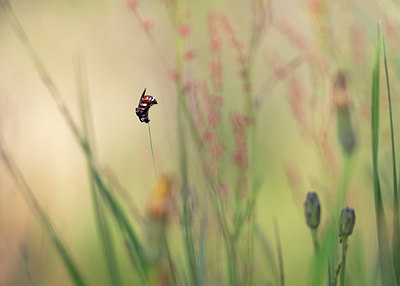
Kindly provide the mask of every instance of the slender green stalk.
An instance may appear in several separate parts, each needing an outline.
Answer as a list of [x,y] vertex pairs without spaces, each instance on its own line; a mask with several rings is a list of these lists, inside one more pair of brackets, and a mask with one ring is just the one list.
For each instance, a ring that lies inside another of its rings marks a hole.
[[346,256],[348,247],[347,238],[346,236],[342,241],[342,258],[340,274],[340,285],[343,286],[345,285],[345,278],[346,260]]
[[[105,256],[105,258],[109,273],[112,285],[118,286],[122,285],[120,274],[118,270],[118,263],[115,252],[112,235],[107,219],[103,204],[99,195],[93,176],[90,171],[90,166],[88,161],[87,166],[93,206],[94,214],[98,232],[99,232]],[[93,150],[94,140],[93,127],[91,119],[91,110],[89,101],[87,80],[85,67],[81,56],[77,55],[75,62],[75,69],[78,93],[79,95],[79,107],[81,115],[81,119],[83,128],[83,135],[87,140],[89,149]],[[92,150],[91,153],[94,158],[94,152]]]
[[34,280],[30,270],[29,267],[28,252],[25,246],[21,245],[20,247],[20,251],[22,256],[23,261],[23,265],[25,272],[27,280],[30,286],[38,286],[38,285]]
[[262,229],[259,225],[255,224],[255,234],[259,241],[261,245],[265,259],[268,264],[268,268],[271,269],[272,274],[274,278],[275,283],[273,285],[278,284],[278,269],[276,265],[276,261],[275,256],[273,252],[273,249],[272,244],[267,235],[265,235]]
[[175,266],[173,261],[168,243],[168,240],[166,234],[164,234],[163,237],[164,248],[165,248],[167,256],[169,269],[171,277],[171,282],[173,286],[178,286],[176,271],[176,266]]
[[[179,148],[179,156],[181,179],[180,201],[181,207],[180,213],[183,230],[183,237],[185,249],[185,253],[188,266],[190,285],[197,286],[199,285],[199,276],[196,258],[196,253],[193,235],[193,219],[191,211],[189,192],[188,170],[187,157],[187,152],[185,140],[185,127],[183,123],[188,121],[192,125],[189,129],[193,131],[194,123],[192,120],[192,116],[189,111],[185,97],[182,83],[182,79],[179,76],[176,80],[177,98],[177,102],[178,106],[177,111],[177,128]],[[181,76],[184,66],[183,56],[184,57],[186,47],[185,40],[181,37],[177,36],[175,39],[176,63],[175,61],[176,72]],[[176,12],[178,23],[184,10],[183,6],[186,2],[181,2],[176,5]],[[195,137],[200,143],[201,141],[201,137]],[[186,121],[184,118],[185,114]]]
[[90,167],[90,171],[103,198],[106,201],[114,216],[126,241],[130,255],[134,260],[134,265],[142,281],[143,285],[148,285],[147,274],[147,263],[143,248],[128,218],[120,204],[118,203],[113,194],[105,184],[101,175],[94,163],[92,152],[86,138],[81,133],[77,125],[73,119],[61,96],[58,88],[38,56],[24,30],[13,11],[10,4],[7,0],[0,0],[0,6],[5,14],[7,19],[15,34],[21,42],[24,47],[27,51],[43,83],[48,90],[56,104],[58,109],[80,146]]
[[148,127],[149,140],[150,144],[151,152],[152,155],[152,159],[154,171],[155,180],[157,181],[157,175],[155,162],[153,148],[152,137],[151,132],[150,123],[147,123]]
[[385,216],[378,171],[378,154],[379,132],[379,92],[380,70],[380,27],[378,27],[378,34],[376,46],[376,57],[373,71],[372,86],[371,122],[372,134],[372,152],[373,174],[373,180],[376,218],[379,252],[379,262],[381,273],[381,277],[382,285],[395,285],[395,279],[391,257],[391,252],[389,248],[389,242]]
[[199,286],[203,286],[207,285],[206,280],[206,258],[207,236],[207,213],[204,209],[200,223],[199,243],[198,260],[199,283]]
[[139,240],[137,235],[132,226],[129,220],[127,215],[122,207],[118,202],[111,191],[107,187],[98,171],[92,163],[90,167],[91,172],[96,182],[96,186],[97,186],[103,198],[108,204],[118,224],[126,242],[130,257],[133,259],[133,263],[142,281],[143,285],[148,285],[148,263],[147,258],[144,252],[142,244]]
[[336,240],[337,234],[335,231],[337,228],[337,220],[332,217],[332,220],[328,224],[319,245],[319,250],[313,263],[312,275],[310,284],[313,286],[319,286],[323,285],[323,282],[325,275],[328,264],[328,274],[330,274],[332,279],[333,274],[332,251],[336,244]]
[[276,244],[278,257],[279,264],[280,282],[280,286],[284,286],[285,285],[284,272],[284,267],[282,250],[280,237],[278,221],[275,217],[273,221],[274,223],[274,228]]
[[319,250],[319,242],[318,240],[317,229],[311,229],[312,240],[313,242],[314,252],[316,256]]
[[4,150],[4,148],[0,141],[0,156],[9,174],[14,181],[18,188],[18,189],[34,215],[51,239],[65,266],[74,285],[79,286],[84,286],[88,285],[85,281],[81,273],[64,243],[55,229],[47,215],[39,204],[30,187],[26,181],[23,175],[11,156]]
[[[207,183],[210,187],[210,195],[217,218],[218,225],[222,233],[226,249],[228,260],[228,268],[230,283],[232,285],[236,285],[234,281],[235,281],[236,270],[234,264],[235,259],[231,259],[235,254],[235,249],[231,242],[231,236],[223,203],[218,193],[216,183],[210,171],[207,167],[207,153],[199,129],[195,123],[193,115],[190,111],[187,100],[182,89],[179,77],[176,84],[178,92],[177,94],[178,108],[183,114],[185,121],[189,125],[188,129],[191,134],[196,146],[199,151],[197,154],[203,166],[202,170],[204,174]],[[183,70],[183,60],[185,44],[181,37],[177,37],[176,42],[176,69],[179,75]],[[178,133],[184,132],[180,127],[181,121],[180,118],[177,122],[178,126]],[[180,11],[175,11],[175,15],[180,15]],[[178,119],[181,116],[178,110]],[[173,26],[176,27],[178,23],[174,23]],[[190,239],[190,237],[186,235],[186,239]],[[177,5],[174,9],[178,10]],[[190,245],[191,241],[187,241]],[[184,211],[180,213],[183,215]]]
[[386,48],[384,36],[382,32],[382,39],[383,53],[385,72],[387,91],[389,110],[390,122],[391,140],[393,175],[393,190],[394,194],[393,207],[393,236],[392,240],[393,248],[393,261],[394,269],[398,285],[400,285],[400,215],[399,210],[400,206],[399,191],[400,191],[397,179],[396,160],[395,149],[394,134],[393,119],[391,97],[389,78],[387,59],[386,52]]
[[337,197],[336,204],[336,209],[335,213],[340,213],[340,210],[344,207],[348,191],[349,183],[350,183],[351,175],[353,168],[353,159],[352,161],[353,156],[352,154],[348,154],[344,153],[343,156],[340,177],[339,181]]
[[[186,145],[184,141],[184,135],[183,116],[180,103],[179,103],[177,124],[178,136],[179,147],[180,153],[180,167],[182,184],[180,193],[181,197],[181,218],[183,226],[183,235],[185,247],[185,252],[189,269],[191,285],[195,286],[200,284],[199,283],[198,269],[196,261],[196,254],[194,244],[192,225],[193,219],[190,206],[189,188],[188,181],[188,175],[187,154]],[[179,83],[177,85],[178,89],[178,93],[183,93],[182,88]]]
[[9,24],[17,37],[23,45],[30,57],[42,81],[49,91],[55,102],[60,112],[64,118],[67,123],[73,134],[81,145],[82,147],[85,141],[66,106],[61,97],[58,87],[50,76],[42,62],[36,52],[31,42],[22,26],[16,16],[8,0],[0,0],[0,5],[7,19]]
[[[190,273],[191,285],[198,285],[198,275],[196,261],[196,257],[192,229],[192,222],[193,220],[190,207],[189,188],[188,189],[187,179],[184,179],[183,184],[181,188],[181,217],[183,225],[183,234],[188,265]],[[185,146],[184,148],[182,143],[181,146],[185,150],[181,150],[181,157],[184,156],[181,159],[183,177],[187,178],[187,174],[186,157],[185,152],[186,154]]]

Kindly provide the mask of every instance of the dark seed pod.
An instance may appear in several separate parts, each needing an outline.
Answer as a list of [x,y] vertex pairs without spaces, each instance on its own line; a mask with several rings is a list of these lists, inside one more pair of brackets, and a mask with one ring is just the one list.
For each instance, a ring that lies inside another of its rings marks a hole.
[[339,235],[340,239],[346,238],[352,234],[355,223],[355,213],[354,209],[347,207],[342,210],[340,217],[339,230]]
[[307,225],[312,229],[316,229],[319,225],[320,221],[320,217],[321,211],[320,204],[318,196],[315,192],[308,192],[305,203],[304,204],[304,211]]

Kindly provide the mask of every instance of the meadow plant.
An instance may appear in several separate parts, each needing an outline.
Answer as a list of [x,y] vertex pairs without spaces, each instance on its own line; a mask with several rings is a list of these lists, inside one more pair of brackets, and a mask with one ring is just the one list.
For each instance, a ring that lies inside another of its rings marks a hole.
[[[155,182],[143,215],[133,206],[135,215],[125,209],[131,209],[125,192],[112,177],[113,171],[102,168],[97,156],[87,74],[83,55],[78,53],[74,59],[77,91],[79,98],[80,121],[74,119],[50,73],[46,69],[8,0],[0,0],[3,14],[30,57],[42,81],[54,100],[59,111],[73,135],[86,161],[94,218],[108,276],[103,285],[126,286],[124,269],[134,270],[135,278],[128,284],[141,285],[285,285],[291,276],[285,267],[285,232],[281,233],[277,216],[272,220],[276,252],[272,251],[271,235],[258,221],[256,216],[262,190],[267,176],[258,166],[259,148],[264,122],[260,121],[262,108],[267,97],[278,83],[286,81],[288,95],[287,102],[301,137],[314,148],[321,173],[320,192],[309,192],[303,205],[306,224],[311,231],[314,255],[310,255],[302,270],[308,278],[301,285],[336,285],[340,275],[340,285],[357,285],[354,281],[363,280],[355,274],[355,265],[348,250],[350,234],[362,241],[355,226],[355,210],[349,207],[343,208],[353,197],[350,192],[356,154],[362,136],[358,134],[356,102],[351,87],[351,68],[346,63],[347,54],[336,42],[338,36],[330,28],[329,4],[325,1],[313,0],[306,3],[317,39],[317,49],[289,22],[281,19],[273,20],[271,0],[250,0],[248,39],[242,38],[227,13],[211,10],[206,14],[207,46],[207,58],[196,60],[204,51],[196,47],[193,34],[194,27],[189,1],[162,0],[173,32],[174,55],[167,54],[157,41],[157,21],[144,16],[141,9],[144,2],[137,0],[127,0],[126,5],[147,38],[163,69],[164,76],[174,85],[175,95],[168,99],[175,102],[176,144],[178,169],[175,174],[167,175],[161,170],[158,177],[148,116],[148,105],[143,102],[144,90],[136,113],[141,121],[147,124],[155,178]],[[388,66],[385,43],[379,26],[375,62],[373,69],[371,108],[372,166],[378,257],[376,263],[383,286],[400,285],[400,214],[399,185],[396,174],[395,143]],[[0,140],[0,159],[37,219],[50,238],[75,286],[93,285],[84,275],[85,267],[76,262],[59,232],[55,228],[11,155]],[[391,148],[393,179],[393,225],[390,230],[386,220],[387,209],[381,189],[378,154],[381,48],[383,53],[390,120]],[[289,41],[296,54],[289,62],[280,61],[279,56],[267,57],[273,74],[260,80],[257,68],[262,44],[268,30],[272,28]],[[305,167],[301,170],[290,165],[286,173],[293,189],[298,188],[303,195],[305,188],[299,187]],[[302,75],[295,70],[303,65],[308,65],[313,83],[314,95],[307,89]],[[263,253],[271,269],[271,277],[265,277],[258,253]],[[333,113],[336,117],[337,149],[330,127]],[[122,255],[130,266],[121,266]],[[285,214],[284,210],[279,212],[279,222]],[[240,87],[232,90],[232,81]],[[315,97],[322,90],[325,97]],[[341,257],[337,252],[341,243]],[[371,275],[364,273],[371,282]],[[295,204],[301,209],[301,202]]]

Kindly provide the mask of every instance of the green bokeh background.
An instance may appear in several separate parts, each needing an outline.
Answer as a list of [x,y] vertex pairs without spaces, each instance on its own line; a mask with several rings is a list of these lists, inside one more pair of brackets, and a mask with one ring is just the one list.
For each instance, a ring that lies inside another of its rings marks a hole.
[[[112,169],[141,213],[154,183],[151,156],[145,125],[138,122],[134,110],[144,86],[160,103],[151,110],[151,126],[158,173],[178,173],[178,158],[176,124],[176,90],[162,61],[124,1],[103,0],[99,1],[28,1],[11,1],[15,11],[43,62],[59,86],[63,97],[75,118],[79,117],[72,56],[78,52],[85,56],[93,111],[98,158],[103,167]],[[349,77],[349,87],[358,142],[347,204],[356,209],[357,221],[349,247],[347,273],[355,272],[355,285],[363,285],[363,277],[368,277],[367,285],[377,285],[370,280],[376,268],[377,244],[371,166],[369,105],[376,24],[379,19],[387,36],[389,67],[393,80],[395,131],[399,116],[398,99],[399,54],[400,46],[397,37],[400,5],[391,1],[338,1],[334,3],[318,1],[327,4],[331,31],[338,48],[336,57],[324,50],[308,10],[310,2],[286,0],[272,2],[272,23],[266,31],[256,56],[253,75],[253,87],[256,92],[274,72],[271,61],[286,63],[302,52],[278,26],[287,25],[305,42],[309,52],[326,65],[323,75],[306,61],[292,73],[300,82],[307,100],[307,113],[313,118],[314,126],[327,121],[327,135],[339,167],[341,159],[340,148],[336,137],[335,114],[330,103],[330,78],[324,77],[339,67],[345,69]],[[84,158],[48,92],[42,84],[25,51],[1,14],[0,25],[0,134],[10,151],[15,157],[37,197],[93,285],[103,285],[107,275],[95,228]],[[272,89],[264,91],[266,98],[259,111],[256,132],[256,171],[264,179],[257,205],[257,222],[274,242],[272,217],[279,219],[287,285],[306,285],[312,257],[311,235],[304,222],[302,204],[308,190],[315,190],[321,195],[322,221],[326,219],[324,208],[332,205],[338,178],[328,174],[313,141],[303,136],[288,102],[289,81],[286,77]],[[26,274],[27,267],[38,285],[71,285],[66,272],[49,239],[37,223],[2,166],[0,172],[0,285],[28,285]],[[197,56],[191,64],[196,78],[209,78],[210,51],[207,30],[207,12],[212,11],[222,12],[229,18],[238,38],[247,44],[249,40],[251,17],[250,1],[189,1],[191,30],[190,42]],[[153,34],[164,61],[173,66],[175,59],[174,33],[162,1],[142,1],[139,7],[140,14],[155,23]],[[242,110],[243,102],[237,64],[234,53],[228,44],[224,44],[223,62],[224,82],[222,115],[226,118],[231,110]],[[382,111],[381,149],[380,159],[384,201],[388,204],[387,215],[390,224],[392,203],[388,112]],[[256,251],[256,285],[263,285],[274,277],[260,252]],[[124,278],[127,282],[135,276],[124,255],[119,255]],[[168,237],[178,251],[181,238],[175,219]],[[226,121],[222,126],[227,139],[226,149],[232,151],[231,127]],[[195,189],[199,164],[193,155],[190,170]],[[291,187],[287,177],[288,167],[300,179],[295,188]],[[27,250],[28,260],[22,259],[21,246]],[[382,97],[382,110],[387,110],[386,98]],[[353,29],[362,38],[354,38]],[[364,255],[359,266],[360,252]],[[210,246],[210,253],[217,247]]]

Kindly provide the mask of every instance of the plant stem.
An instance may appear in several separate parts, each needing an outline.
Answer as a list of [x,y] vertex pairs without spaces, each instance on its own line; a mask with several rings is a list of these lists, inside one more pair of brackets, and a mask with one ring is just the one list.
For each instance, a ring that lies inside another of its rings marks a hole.
[[344,237],[342,241],[342,261],[341,265],[340,280],[340,285],[343,286],[345,285],[345,277],[346,259],[347,250],[348,246],[347,241],[347,237]]
[[10,176],[18,188],[19,191],[35,217],[50,237],[53,244],[60,256],[67,270],[72,281],[75,286],[86,286],[88,285],[82,275],[80,270],[74,261],[70,252],[64,243],[47,215],[39,204],[31,188],[26,181],[22,173],[14,160],[3,147],[2,142],[0,142],[0,158],[2,161]]
[[280,236],[279,231],[279,227],[277,218],[274,218],[273,223],[274,221],[274,228],[276,244],[278,257],[279,266],[280,278],[280,286],[284,286],[285,285],[284,278],[284,268],[282,250]]
[[[101,197],[90,169],[91,162],[87,161],[87,166],[94,213],[95,221],[100,239],[104,252],[105,258],[109,273],[112,285],[117,286],[121,286],[122,282],[118,268],[118,263],[110,227]],[[87,141],[88,151],[92,157],[93,164],[95,164],[94,143],[94,131],[91,113],[88,90],[88,84],[85,66],[82,55],[77,54],[74,59],[78,96],[79,94],[79,106],[84,137]]]
[[154,172],[155,179],[157,182],[157,175],[155,163],[154,156],[152,140],[150,125],[150,123],[146,124],[148,125],[148,129],[150,145],[152,157]]
[[317,233],[317,229],[312,229],[311,232],[312,238],[314,249],[315,254],[316,256],[319,250],[319,245]]
[[342,160],[342,164],[339,182],[336,207],[336,213],[340,213],[340,210],[344,207],[344,203],[345,203],[348,191],[348,189],[351,177],[352,165],[353,159],[352,161],[353,155],[351,154],[345,154],[344,152]]

